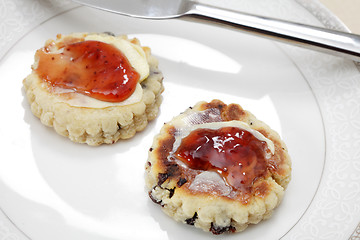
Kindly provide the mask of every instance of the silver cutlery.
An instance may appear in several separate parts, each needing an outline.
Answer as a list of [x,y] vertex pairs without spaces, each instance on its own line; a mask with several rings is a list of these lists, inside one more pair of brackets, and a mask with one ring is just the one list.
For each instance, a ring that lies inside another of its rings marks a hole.
[[203,21],[216,23],[236,28],[246,32],[302,47],[327,53],[360,62],[360,35],[353,34],[329,29],[296,23],[283,20],[234,11],[215,7],[188,0],[72,0],[75,2],[91,7],[131,17],[150,19],[167,19],[184,17]]

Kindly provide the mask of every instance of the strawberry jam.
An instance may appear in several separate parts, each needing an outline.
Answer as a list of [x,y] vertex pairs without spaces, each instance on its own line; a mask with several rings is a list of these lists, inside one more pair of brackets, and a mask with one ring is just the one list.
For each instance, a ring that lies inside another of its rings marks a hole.
[[196,170],[215,171],[219,173],[226,181],[230,185],[235,189],[238,189],[244,192],[249,192],[255,180],[263,176],[267,173],[267,163],[265,157],[267,149],[266,142],[257,139],[254,135],[247,131],[234,127],[225,127],[218,129],[198,129],[193,131],[186,137],[182,141],[179,147],[175,153],[176,157],[185,163],[189,167]]
[[59,53],[51,53],[46,47],[36,51],[40,61],[36,70],[41,79],[56,87],[60,87],[66,89],[71,89],[77,92],[99,100],[110,102],[120,102],[128,98],[134,91],[140,75],[135,71],[128,61],[124,54],[113,45],[97,41],[82,41],[80,42],[65,44]]

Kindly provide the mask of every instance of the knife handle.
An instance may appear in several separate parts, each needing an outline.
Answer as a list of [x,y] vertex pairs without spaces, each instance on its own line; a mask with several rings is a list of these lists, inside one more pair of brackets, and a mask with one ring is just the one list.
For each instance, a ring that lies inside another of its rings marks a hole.
[[312,26],[276,19],[228,10],[217,8],[199,3],[193,2],[186,16],[196,17],[195,18],[227,25],[253,34],[294,45],[350,59],[360,63],[360,35],[353,34],[319,27]]

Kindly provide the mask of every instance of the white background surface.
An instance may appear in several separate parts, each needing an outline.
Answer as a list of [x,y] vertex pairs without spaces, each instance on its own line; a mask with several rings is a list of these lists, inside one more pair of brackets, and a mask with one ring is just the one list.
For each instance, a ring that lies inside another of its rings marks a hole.
[[320,0],[320,2],[324,4],[327,8],[345,24],[351,31],[352,32],[356,34],[360,34],[360,13],[359,15],[360,7],[360,1],[358,0]]

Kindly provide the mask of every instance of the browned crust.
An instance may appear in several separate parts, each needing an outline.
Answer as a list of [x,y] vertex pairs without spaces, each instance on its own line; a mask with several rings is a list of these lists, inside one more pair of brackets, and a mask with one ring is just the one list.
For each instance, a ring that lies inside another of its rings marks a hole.
[[[260,132],[275,144],[275,154],[268,162],[268,171],[266,175],[254,181],[250,194],[242,194],[240,190],[233,190],[228,194],[221,194],[220,192],[192,191],[190,187],[196,177],[201,171],[187,168],[177,164],[169,155],[173,149],[176,134],[178,130],[172,124],[173,120],[164,125],[159,134],[154,139],[153,144],[149,150],[149,156],[147,164],[145,165],[146,171],[145,177],[150,199],[155,203],[161,205],[164,212],[176,220],[214,234],[230,233],[243,231],[250,224],[257,224],[262,220],[270,217],[273,211],[281,201],[284,191],[290,180],[291,172],[291,162],[285,145],[277,133],[250,113],[237,104],[226,104],[219,100],[214,100],[210,102],[201,102],[190,108],[181,114],[190,114],[194,112],[205,111],[201,116],[203,121],[224,121],[239,120],[245,122],[252,128]],[[213,113],[218,115],[214,119]]]

